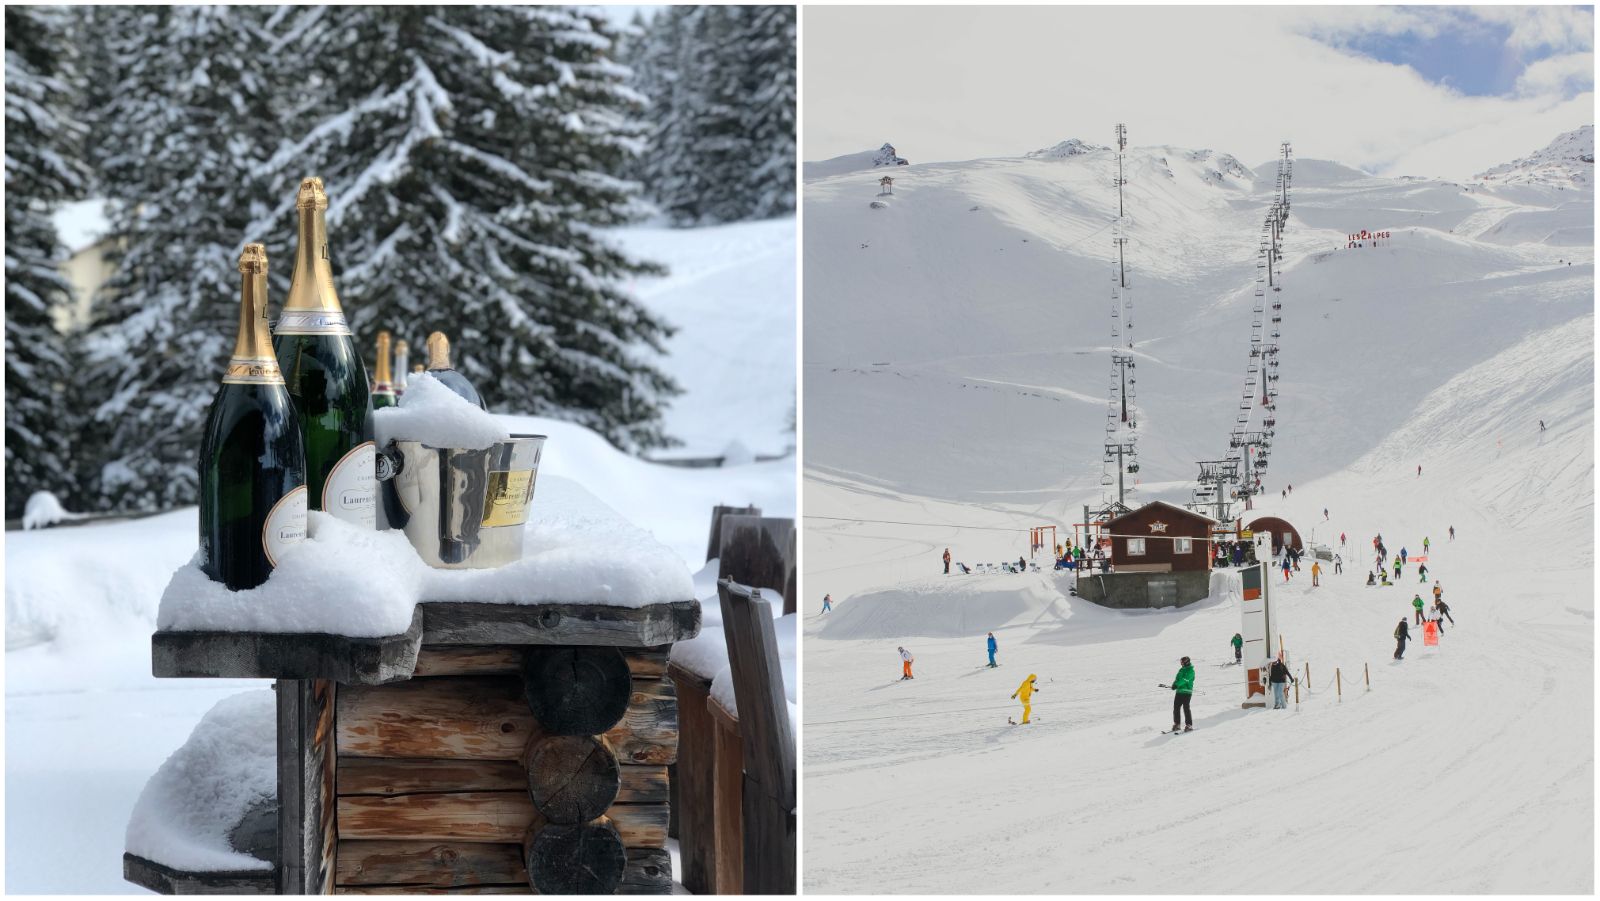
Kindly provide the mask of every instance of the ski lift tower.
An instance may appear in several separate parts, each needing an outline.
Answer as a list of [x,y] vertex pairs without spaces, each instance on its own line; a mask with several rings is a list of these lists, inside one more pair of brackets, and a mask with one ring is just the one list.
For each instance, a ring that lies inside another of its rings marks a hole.
[[[1111,315],[1112,321],[1112,345],[1105,442],[1104,468],[1101,481],[1106,514],[1126,509],[1126,473],[1138,473],[1137,450],[1136,366],[1132,348],[1132,300],[1127,272],[1127,221],[1123,188],[1127,183],[1124,171],[1124,154],[1127,144],[1126,125],[1119,123],[1116,127],[1116,150],[1117,172],[1114,182],[1118,198],[1118,214],[1114,222],[1113,239],[1115,250]],[[1109,467],[1114,461],[1117,467],[1116,477],[1112,478]],[[1114,502],[1110,490],[1114,484],[1116,489]]]

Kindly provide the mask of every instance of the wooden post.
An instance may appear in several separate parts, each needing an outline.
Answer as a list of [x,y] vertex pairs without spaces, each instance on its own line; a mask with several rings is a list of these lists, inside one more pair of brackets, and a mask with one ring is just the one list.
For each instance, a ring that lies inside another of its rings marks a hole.
[[1370,691],[1370,673],[1368,664],[1364,662],[1364,675],[1366,686],[1366,690]]
[[717,557],[722,545],[721,530],[723,517],[730,514],[760,516],[761,510],[754,506],[737,507],[720,505],[715,505],[712,510],[711,521],[706,557],[707,561]]
[[755,588],[765,588],[784,594],[784,612],[794,612],[798,598],[793,597],[797,581],[794,551],[796,544],[794,521],[790,519],[735,515],[727,515],[722,520],[722,544],[718,554],[720,561],[718,577]]
[[279,680],[274,684],[277,692],[278,846],[277,877],[279,894],[329,894],[333,891],[334,871],[335,813],[334,780],[336,753],[334,742],[336,683],[326,680]]
[[718,894],[713,784],[714,774],[714,725],[707,707],[710,681],[675,664],[668,664],[667,675],[676,687],[680,728],[678,759],[670,783],[672,791],[671,810],[677,825],[682,870],[678,875],[685,889],[694,894]]
[[744,894],[796,894],[796,757],[770,604],[754,590],[723,578],[718,585],[744,748],[743,812],[744,816]]
[[1311,686],[1309,671],[1309,661],[1305,661],[1305,681],[1307,685],[1309,694]]
[[1300,703],[1299,694],[1299,684],[1300,683],[1296,682],[1294,687],[1295,697],[1295,702],[1297,706]]
[[1338,668],[1336,666],[1336,686],[1339,698],[1342,702],[1342,677]]

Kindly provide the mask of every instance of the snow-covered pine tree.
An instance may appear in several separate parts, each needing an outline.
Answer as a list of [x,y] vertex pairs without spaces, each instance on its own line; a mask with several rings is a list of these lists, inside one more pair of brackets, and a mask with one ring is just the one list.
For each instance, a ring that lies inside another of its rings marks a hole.
[[54,324],[52,312],[70,299],[70,287],[58,269],[63,255],[50,213],[62,201],[80,197],[90,175],[80,156],[85,129],[75,116],[78,88],[71,45],[62,38],[67,20],[61,9],[7,5],[5,12],[6,219],[5,446],[6,517],[19,517],[31,492],[46,489],[71,502],[79,495],[71,478],[72,444],[80,428],[64,399],[72,375],[65,340]]
[[662,404],[677,388],[652,362],[671,330],[627,294],[625,279],[661,271],[622,252],[597,230],[631,221],[644,211],[637,184],[619,177],[642,143],[637,94],[627,84],[629,70],[613,59],[614,29],[598,11],[563,7],[473,7],[371,6],[312,9],[287,20],[281,59],[291,56],[319,85],[308,131],[279,149],[268,167],[279,203],[269,219],[272,234],[288,235],[295,185],[304,175],[321,175],[329,193],[329,238],[341,297],[360,348],[382,327],[420,348],[429,332],[440,329],[451,336],[454,366],[475,383],[494,410],[545,415],[580,422],[628,451],[666,445],[660,418]]
[[[232,344],[238,291],[237,259],[254,219],[251,200],[262,192],[252,181],[282,134],[270,102],[273,60],[263,26],[272,11],[261,7],[102,7],[93,12],[105,70],[114,82],[94,116],[99,168],[117,245],[115,273],[100,291],[84,350],[87,361],[81,402],[90,415],[81,462],[96,507],[129,510],[166,508],[196,500],[199,432]],[[286,258],[273,259],[274,269],[286,269]]]
[[752,150],[751,206],[747,218],[765,218],[794,212],[796,204],[796,141],[797,67],[796,6],[773,5],[746,7],[740,30],[746,65],[746,87],[745,128]]

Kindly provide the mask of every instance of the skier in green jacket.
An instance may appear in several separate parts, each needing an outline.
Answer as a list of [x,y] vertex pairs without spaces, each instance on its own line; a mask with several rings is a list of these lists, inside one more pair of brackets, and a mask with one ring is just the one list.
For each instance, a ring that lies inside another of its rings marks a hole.
[[1231,642],[1235,653],[1235,660],[1236,664],[1242,663],[1242,648],[1243,640],[1241,634],[1237,633],[1232,637]]
[[1174,723],[1172,732],[1176,733],[1179,729],[1180,710],[1183,718],[1185,732],[1193,730],[1190,702],[1194,688],[1195,672],[1189,657],[1184,655],[1180,660],[1181,666],[1171,685],[1162,685],[1163,688],[1170,688],[1175,692],[1173,709]]
[[1412,603],[1415,610],[1416,623],[1420,625],[1423,621],[1424,603],[1419,594],[1415,594]]

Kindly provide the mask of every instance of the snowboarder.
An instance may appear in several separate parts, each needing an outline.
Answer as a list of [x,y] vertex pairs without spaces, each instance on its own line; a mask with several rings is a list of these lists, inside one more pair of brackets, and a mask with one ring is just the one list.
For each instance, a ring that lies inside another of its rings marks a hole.
[[1420,625],[1424,619],[1423,608],[1424,610],[1424,603],[1419,594],[1415,594],[1412,602],[1415,612],[1416,623]]
[[1419,564],[1419,582],[1425,584],[1428,570],[1426,564]]
[[1270,669],[1269,678],[1273,693],[1273,709],[1285,709],[1287,705],[1285,693],[1287,682],[1295,681],[1281,657],[1274,660]]
[[898,651],[903,661],[903,673],[901,681],[913,679],[912,668],[914,658],[906,648],[902,647],[898,647]]
[[1402,561],[1400,558],[1396,558],[1394,562],[1394,577],[1397,582],[1402,574]]
[[1173,710],[1174,725],[1171,731],[1175,733],[1179,730],[1180,711],[1184,722],[1184,732],[1193,730],[1191,709],[1190,704],[1194,689],[1195,671],[1188,656],[1183,656],[1180,662],[1180,669],[1174,678],[1172,684],[1158,686],[1164,688],[1169,688],[1175,692]]
[[1035,686],[1036,674],[1030,674],[1021,684],[1011,697],[1021,701],[1023,707],[1022,718],[1020,724],[1029,724],[1031,709],[1031,694],[1038,690]]
[[1455,537],[1455,531],[1453,525],[1451,525],[1448,530],[1449,536],[1449,540],[1453,541]]
[[1235,657],[1235,661],[1236,665],[1242,663],[1242,648],[1243,640],[1241,634],[1235,633],[1230,642],[1233,646]]
[[1369,587],[1374,587],[1377,583],[1376,578],[1374,573],[1369,571],[1368,578],[1366,584]]
[[948,575],[950,571],[950,566],[952,559],[951,550],[947,547],[943,552],[944,574]]
[[1319,563],[1313,562],[1311,569],[1312,583],[1313,587],[1320,587],[1320,575],[1321,571]]
[[[1453,617],[1450,617],[1449,606],[1439,599],[1435,599],[1435,607],[1443,618],[1448,619],[1453,626],[1454,624]],[[1440,627],[1442,631],[1442,622]]]
[[1439,582],[1436,580],[1433,590],[1433,596],[1436,604],[1442,599],[1442,588]]
[[1539,422],[1539,427],[1541,432],[1546,431],[1546,426],[1542,418]]
[[822,613],[825,614],[831,611],[832,607],[831,600],[831,594],[825,594],[822,606]]
[[1408,626],[1407,622],[1402,618],[1394,632],[1394,636],[1397,642],[1396,649],[1393,656],[1394,660],[1402,660],[1406,644],[1410,638]]
[[1342,574],[1342,556],[1338,554],[1335,554],[1334,559],[1334,570],[1335,574]]
[[989,661],[987,665],[990,669],[998,666],[995,657],[998,645],[993,633],[989,632],[987,636],[987,650]]

